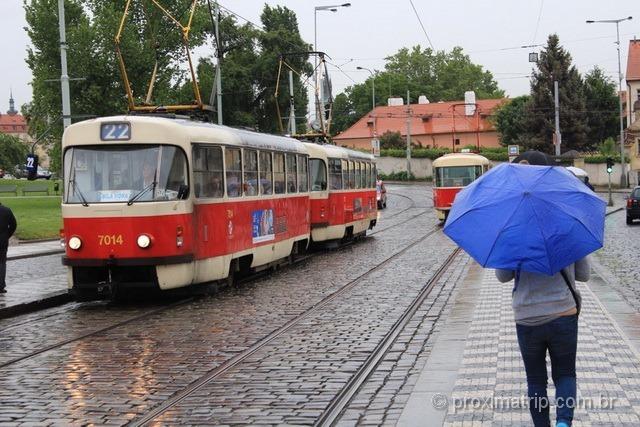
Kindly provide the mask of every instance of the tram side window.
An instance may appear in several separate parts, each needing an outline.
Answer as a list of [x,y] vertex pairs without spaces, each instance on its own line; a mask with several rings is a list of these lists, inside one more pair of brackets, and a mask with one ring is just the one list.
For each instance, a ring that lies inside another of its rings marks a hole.
[[348,189],[349,187],[349,163],[346,159],[341,161],[342,169],[342,173],[343,189]]
[[[309,159],[309,165],[311,184],[311,191],[323,191],[327,189],[327,171],[326,166],[324,161],[320,159]],[[329,160],[329,161],[331,165],[331,160]]]
[[295,154],[286,154],[286,187],[288,193],[293,193],[297,192],[296,175],[297,175],[296,158]]
[[355,169],[354,178],[354,188],[361,188],[361,173],[362,175],[361,167],[361,163],[356,161],[357,162],[354,162]]
[[376,188],[378,176],[377,178],[377,169],[376,165],[372,165],[371,184],[371,188]]
[[226,177],[227,187],[227,193],[228,197],[238,197],[242,195],[242,172],[241,149],[225,148]]
[[365,163],[366,172],[363,177],[363,188],[369,188],[370,186],[371,178],[370,180],[371,170],[371,164],[367,162],[368,163]]
[[194,146],[193,150],[194,168],[194,191],[196,197],[213,198],[218,198],[223,197],[224,193],[223,178],[223,170],[222,151],[221,147]]
[[252,150],[244,149],[244,172],[243,191],[245,196],[254,196],[258,195],[258,156],[256,150]]
[[285,193],[285,168],[284,153],[274,153],[273,157],[274,159],[273,163],[274,175],[274,190],[275,194],[281,194]]
[[262,151],[259,154],[259,161],[260,190],[260,194],[269,195],[273,193],[272,160],[271,153]]
[[308,192],[308,172],[307,157],[302,155],[297,155],[298,167],[298,183],[300,192]]
[[342,190],[342,165],[341,160],[337,159],[328,159],[329,187],[332,190]]
[[353,161],[349,161],[349,189],[354,189],[355,187],[355,162]]

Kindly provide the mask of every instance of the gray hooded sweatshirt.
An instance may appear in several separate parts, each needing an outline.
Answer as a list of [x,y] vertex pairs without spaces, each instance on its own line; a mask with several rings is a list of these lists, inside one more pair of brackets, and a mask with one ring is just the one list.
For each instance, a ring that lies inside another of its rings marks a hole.
[[[560,272],[552,276],[529,272],[521,271],[514,285],[512,306],[516,323],[531,326],[546,323],[558,317],[560,313],[566,312],[576,306],[573,296]],[[568,279],[579,300],[580,294],[575,285],[576,280],[585,282],[589,280],[590,274],[590,261],[586,257],[564,268]],[[512,270],[503,270],[497,269],[496,274],[497,279],[503,283],[510,281],[516,277],[516,272]]]

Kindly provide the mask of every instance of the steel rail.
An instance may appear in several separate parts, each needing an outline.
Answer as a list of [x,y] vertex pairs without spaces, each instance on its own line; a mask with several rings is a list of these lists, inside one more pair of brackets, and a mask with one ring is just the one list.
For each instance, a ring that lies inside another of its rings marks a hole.
[[441,230],[440,226],[435,226],[427,233],[385,259],[376,265],[341,287],[263,338],[254,343],[251,347],[229,359],[174,394],[166,400],[143,415],[129,422],[127,426],[135,427],[144,425],[152,421],[209,383],[245,361],[248,358],[264,347],[308,318],[318,313],[329,304],[345,294],[362,282],[362,280],[374,272],[387,265],[395,259]]
[[398,319],[389,331],[372,352],[358,370],[330,403],[329,405],[316,421],[313,425],[320,426],[330,426],[335,424],[343,412],[374,370],[378,367],[379,363],[418,310],[438,282],[453,263],[457,256],[461,252],[461,248],[456,248],[452,252],[428,281],[410,305]]

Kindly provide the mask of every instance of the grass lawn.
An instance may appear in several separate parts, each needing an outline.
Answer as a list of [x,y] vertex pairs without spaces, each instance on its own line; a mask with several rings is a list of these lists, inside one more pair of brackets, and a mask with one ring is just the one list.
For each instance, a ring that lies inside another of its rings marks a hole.
[[28,240],[50,238],[55,238],[59,236],[59,231],[62,227],[61,212],[61,198],[58,196],[48,196],[27,197],[19,196],[17,197],[4,197],[0,198],[0,203],[8,207],[12,210],[17,221],[17,229],[15,236],[21,240]]

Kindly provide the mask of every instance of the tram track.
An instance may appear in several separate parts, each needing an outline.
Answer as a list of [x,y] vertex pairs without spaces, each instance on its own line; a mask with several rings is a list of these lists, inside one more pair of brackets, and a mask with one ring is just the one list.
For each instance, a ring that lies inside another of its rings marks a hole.
[[[167,305],[147,311],[141,314],[127,318],[104,327],[90,330],[68,339],[59,341],[37,349],[28,353],[0,363],[0,370],[17,363],[70,344],[87,339],[168,310],[173,309],[202,298],[204,296],[191,296]],[[96,302],[84,303],[72,302],[57,307],[55,312],[46,314],[14,324],[3,327],[0,332],[31,325],[38,322],[49,321],[52,317],[67,315],[70,311],[80,309]],[[427,210],[368,234],[370,236],[390,230],[407,223],[427,213]],[[264,270],[241,278],[236,282],[236,286],[246,284],[267,276],[273,272],[269,270]],[[292,260],[285,265],[292,266],[306,262],[327,251],[316,251]],[[331,251],[340,251],[350,247],[357,242],[351,241]],[[370,274],[390,259],[387,259],[377,266],[362,275]],[[409,206],[396,214],[396,216],[413,208]],[[415,201],[408,196],[398,195],[410,199],[415,206]],[[434,227],[430,234],[438,231],[439,227]],[[404,253],[409,248],[405,248],[400,252]],[[359,276],[355,281],[359,280],[364,276]],[[225,287],[219,287],[220,291]]]
[[373,372],[379,365],[400,334],[408,324],[447,270],[451,267],[462,249],[456,247],[426,283],[418,294],[392,327],[357,371],[337,394],[314,424],[316,426],[332,426],[336,424],[342,414]]
[[360,284],[368,276],[386,266],[405,253],[426,240],[431,236],[441,231],[440,226],[435,226],[424,235],[394,253],[363,273],[293,318],[266,336],[257,341],[247,349],[237,354],[219,365],[188,385],[178,392],[143,415],[129,422],[126,426],[139,426],[146,425],[202,388],[244,362],[257,352],[265,347],[281,336],[311,317],[319,313],[331,303],[343,296]]

